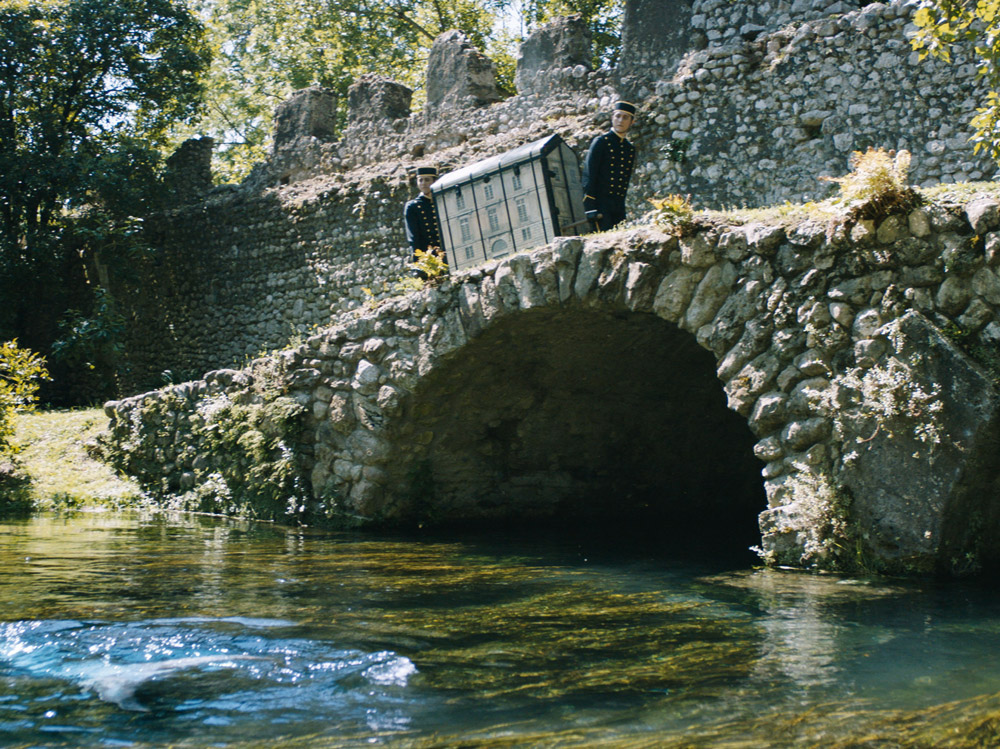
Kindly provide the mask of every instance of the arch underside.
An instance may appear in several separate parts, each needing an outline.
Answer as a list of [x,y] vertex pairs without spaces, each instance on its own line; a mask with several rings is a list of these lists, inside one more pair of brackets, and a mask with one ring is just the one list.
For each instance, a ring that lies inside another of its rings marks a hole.
[[397,464],[395,480],[409,499],[408,514],[441,522],[548,518],[567,522],[596,519],[629,520],[641,515],[679,523],[695,532],[732,524],[756,534],[756,517],[765,506],[759,463],[752,455],[754,439],[744,419],[728,409],[712,355],[699,347],[692,336],[650,314],[572,308],[559,310],[532,310],[505,318],[438,365],[411,399],[393,441],[410,447],[410,458]]

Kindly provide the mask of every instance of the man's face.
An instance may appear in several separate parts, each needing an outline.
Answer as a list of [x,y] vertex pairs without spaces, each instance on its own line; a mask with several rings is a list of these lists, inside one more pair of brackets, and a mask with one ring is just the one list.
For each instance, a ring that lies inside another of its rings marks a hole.
[[431,197],[431,186],[435,180],[434,175],[418,175],[416,178],[416,184],[419,191],[421,193],[428,197]]
[[630,128],[634,120],[633,115],[620,110],[615,110],[612,115],[612,129],[621,135],[625,135]]

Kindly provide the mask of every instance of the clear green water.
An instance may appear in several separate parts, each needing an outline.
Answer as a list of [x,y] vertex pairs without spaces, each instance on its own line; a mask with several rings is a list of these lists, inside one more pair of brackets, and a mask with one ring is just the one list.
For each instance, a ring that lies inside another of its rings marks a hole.
[[750,556],[725,561],[633,543],[615,544],[545,535],[455,539],[343,535],[195,517],[170,518],[86,514],[0,523],[0,746],[592,746],[665,747],[997,746],[1000,742],[1000,599],[991,585],[866,581],[749,568]]

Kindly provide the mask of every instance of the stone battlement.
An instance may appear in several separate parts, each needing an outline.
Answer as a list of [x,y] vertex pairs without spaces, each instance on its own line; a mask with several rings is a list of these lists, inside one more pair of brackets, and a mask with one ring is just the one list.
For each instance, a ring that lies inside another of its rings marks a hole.
[[[406,116],[408,92],[398,84],[369,75],[351,92],[347,131],[336,141],[324,122],[333,112],[321,89],[301,92],[277,113],[275,152],[240,185],[218,187],[204,194],[204,169],[188,168],[197,192],[147,222],[150,240],[160,253],[139,269],[139,285],[115,290],[134,319],[129,345],[137,386],[150,384],[166,368],[183,378],[237,363],[330,322],[332,316],[389,296],[408,259],[401,217],[403,203],[415,193],[408,177],[417,166],[433,164],[446,171],[556,133],[581,156],[591,138],[607,127],[611,104],[619,97],[635,99],[641,109],[632,135],[639,158],[629,195],[630,216],[640,218],[650,198],[679,192],[703,207],[757,206],[821,199],[834,188],[818,177],[846,174],[850,152],[873,146],[912,151],[911,181],[923,185],[992,178],[995,165],[973,152],[967,125],[983,92],[969,57],[958,50],[953,64],[919,60],[909,47],[913,3],[768,2],[628,0],[620,65],[614,70],[592,70],[587,62],[585,28],[569,19],[538,30],[524,45],[517,79],[524,90],[501,101],[482,81],[489,62],[454,34],[438,40],[436,55],[449,58],[450,80],[433,87],[425,110]],[[193,159],[207,159],[206,149],[198,148]]]

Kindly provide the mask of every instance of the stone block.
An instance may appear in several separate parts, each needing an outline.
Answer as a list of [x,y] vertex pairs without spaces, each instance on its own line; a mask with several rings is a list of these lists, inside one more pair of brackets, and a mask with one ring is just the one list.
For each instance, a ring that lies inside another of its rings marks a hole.
[[983,235],[990,231],[997,229],[1000,224],[1000,203],[991,198],[978,198],[965,205],[965,214],[974,232],[978,235]]
[[310,137],[325,141],[334,140],[336,133],[336,96],[332,90],[316,86],[296,91],[276,108],[274,120],[274,150],[277,151],[304,137]]
[[545,92],[545,74],[561,69],[582,66],[585,72],[592,68],[591,33],[588,25],[578,13],[567,17],[558,17],[534,30],[520,46],[516,62],[515,85],[519,93]]
[[348,121],[351,126],[366,124],[379,125],[397,119],[410,117],[412,90],[403,84],[373,73],[364,73],[348,88]]
[[474,48],[466,36],[461,31],[454,30],[443,33],[435,39],[428,57],[426,84],[427,99],[426,110],[430,115],[441,109],[452,109],[457,107],[482,106],[502,99],[496,80],[496,67],[493,61]]
[[877,335],[887,342],[887,349],[875,366],[897,374],[884,387],[899,383],[896,392],[883,392],[882,401],[892,398],[893,408],[880,407],[866,418],[844,420],[844,452],[853,445],[853,452],[839,476],[853,498],[854,521],[865,530],[867,551],[888,567],[904,571],[951,570],[953,558],[965,559],[966,552],[997,558],[997,524],[1000,514],[996,492],[985,491],[1000,471],[1000,453],[996,448],[1000,426],[1000,398],[990,377],[923,315],[912,311],[879,329]]
[[[677,322],[686,310],[696,286],[702,275],[698,270],[682,267],[672,272],[661,282],[653,302],[653,311],[660,317],[671,322]],[[577,287],[579,295],[579,272]],[[581,270],[584,265],[581,260]]]

